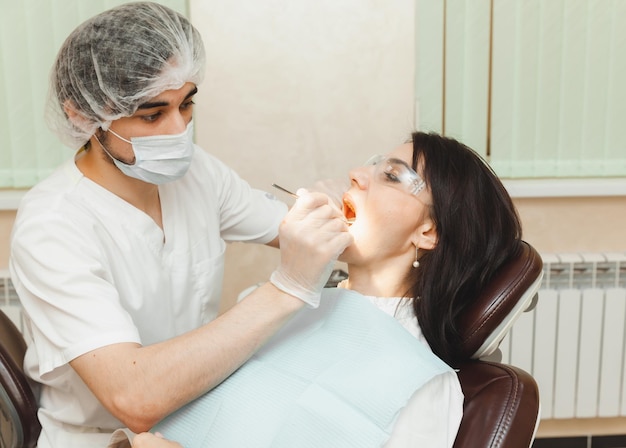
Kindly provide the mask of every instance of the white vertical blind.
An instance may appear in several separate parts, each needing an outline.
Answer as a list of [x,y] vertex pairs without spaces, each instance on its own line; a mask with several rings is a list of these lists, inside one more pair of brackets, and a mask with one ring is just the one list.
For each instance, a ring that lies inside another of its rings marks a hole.
[[[626,2],[618,0],[418,0],[417,35],[417,63],[416,90],[418,96],[416,120],[420,129],[435,130],[460,139],[487,157],[498,174],[503,178],[626,177],[626,67]],[[439,86],[434,79],[438,75],[442,76],[441,90],[432,93],[427,90]],[[431,17],[419,18],[419,9],[431,12]],[[443,60],[433,54],[441,45]],[[434,67],[428,75],[419,72],[425,67]],[[433,42],[438,36],[444,44]]]
[[438,132],[443,132],[443,92],[444,78],[443,71],[444,49],[444,37],[445,1],[416,0],[416,49],[417,53],[416,62],[416,108],[415,119],[419,129],[426,129]]
[[489,49],[490,35],[489,20],[490,0],[473,0],[469,2],[462,0],[447,0],[445,71],[445,134],[460,139],[466,144],[481,154],[486,155],[487,148],[489,81]]
[[491,132],[492,153],[491,162],[498,173],[506,177],[559,177],[626,176],[626,83],[617,81],[626,79],[626,55],[623,50],[626,39],[626,30],[623,26],[626,16],[626,3],[622,1],[592,0],[531,0],[520,2],[513,0],[494,1],[493,80],[493,118]]
[[[23,188],[30,187],[43,178],[71,154],[47,128],[43,118],[45,100],[48,88],[48,75],[57,52],[67,35],[84,20],[100,12],[126,2],[123,0],[0,0],[1,5],[0,22],[0,188]],[[187,15],[187,0],[162,0],[158,2]]]

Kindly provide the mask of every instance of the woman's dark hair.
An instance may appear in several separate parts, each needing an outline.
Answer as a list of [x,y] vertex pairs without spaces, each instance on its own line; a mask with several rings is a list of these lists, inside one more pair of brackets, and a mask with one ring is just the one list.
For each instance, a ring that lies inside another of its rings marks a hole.
[[475,152],[458,141],[432,133],[415,132],[412,136],[413,150],[413,168],[422,167],[422,175],[431,192],[432,198],[430,213],[437,230],[437,243],[435,248],[422,254],[419,267],[410,280],[410,295],[420,299],[414,300],[414,308],[422,331],[435,354],[451,365],[455,365],[458,360],[456,347],[460,347],[460,338],[456,325],[457,319],[467,305],[471,303],[501,265],[519,250],[521,235],[521,224],[513,202],[501,182],[486,162]]

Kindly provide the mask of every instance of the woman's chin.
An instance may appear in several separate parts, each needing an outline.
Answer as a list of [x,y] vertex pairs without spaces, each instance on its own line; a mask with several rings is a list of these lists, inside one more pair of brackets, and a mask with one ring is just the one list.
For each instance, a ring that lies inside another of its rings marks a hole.
[[338,261],[349,263],[353,261],[359,257],[360,249],[359,251],[360,242],[358,242],[362,239],[358,237],[360,233],[358,228],[351,227],[348,231],[350,232],[353,237],[353,242],[338,256]]
[[354,242],[344,250],[338,257],[338,261],[347,263],[351,263],[350,262],[352,258],[351,253],[355,250],[354,246]]

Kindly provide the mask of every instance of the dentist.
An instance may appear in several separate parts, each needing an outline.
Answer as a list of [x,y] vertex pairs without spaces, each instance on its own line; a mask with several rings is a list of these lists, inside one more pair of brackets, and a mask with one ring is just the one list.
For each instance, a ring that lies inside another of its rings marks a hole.
[[[323,194],[302,192],[291,211],[269,194],[253,189],[220,161],[193,144],[193,101],[204,74],[204,49],[198,32],[183,16],[163,6],[149,2],[128,3],[95,16],[75,29],[63,44],[52,70],[46,120],[62,141],[77,153],[28,193],[20,205],[12,235],[10,265],[12,279],[25,311],[29,343],[24,366],[28,375],[42,386],[39,415],[42,428],[38,448],[106,446],[113,431],[124,426],[137,433],[145,431],[169,414],[215,386],[238,368],[301,307],[316,307],[334,260],[352,241],[342,217]],[[282,260],[269,281],[218,318],[226,242],[239,241],[280,246]]]

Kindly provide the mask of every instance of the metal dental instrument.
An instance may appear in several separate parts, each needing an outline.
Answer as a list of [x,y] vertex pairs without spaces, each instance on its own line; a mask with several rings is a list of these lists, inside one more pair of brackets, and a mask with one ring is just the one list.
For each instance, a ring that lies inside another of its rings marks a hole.
[[272,186],[296,198],[300,197],[298,195],[290,191],[283,187],[276,184],[277,183],[272,183]]
[[[291,191],[275,183],[272,183],[272,186],[296,198],[300,197],[299,196]],[[344,218],[344,220],[348,225],[352,225],[353,224],[355,220],[354,218],[348,219]]]

